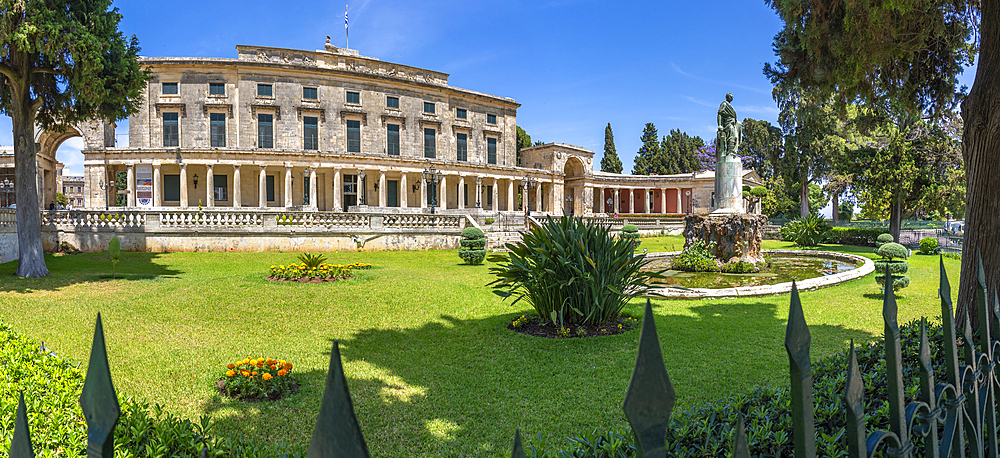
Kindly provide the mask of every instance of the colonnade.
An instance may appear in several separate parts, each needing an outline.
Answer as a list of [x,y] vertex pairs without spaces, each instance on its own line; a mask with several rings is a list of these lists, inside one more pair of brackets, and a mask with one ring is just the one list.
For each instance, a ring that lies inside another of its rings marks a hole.
[[639,213],[654,214],[685,213],[690,202],[684,202],[684,197],[689,197],[691,188],[674,187],[668,188],[605,186],[594,186],[594,213],[634,214]]

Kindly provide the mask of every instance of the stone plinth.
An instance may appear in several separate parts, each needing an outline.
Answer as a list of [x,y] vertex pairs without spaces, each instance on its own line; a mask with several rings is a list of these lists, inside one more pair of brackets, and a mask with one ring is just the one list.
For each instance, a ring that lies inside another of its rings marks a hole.
[[716,243],[714,255],[718,258],[726,260],[736,256],[741,256],[753,262],[762,262],[763,258],[760,253],[763,234],[767,219],[765,215],[745,214],[714,215],[690,215],[685,218],[685,249],[696,240],[702,240],[707,244],[712,242]]
[[743,188],[743,172],[741,159],[737,157],[728,157],[718,162],[716,168],[716,189],[715,210],[711,213],[716,214],[737,214],[744,213],[742,190]]

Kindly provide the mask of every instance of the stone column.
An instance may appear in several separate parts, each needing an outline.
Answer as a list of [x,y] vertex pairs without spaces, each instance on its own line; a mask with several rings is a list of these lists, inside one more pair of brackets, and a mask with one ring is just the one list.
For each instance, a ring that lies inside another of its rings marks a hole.
[[343,192],[344,192],[342,180],[342,169],[335,169],[334,172],[333,188],[334,193],[333,204],[333,210],[337,212],[343,212]]
[[494,178],[493,182],[492,197],[492,203],[491,210],[498,211],[499,207],[499,180]]
[[287,210],[287,208],[293,206],[292,193],[292,167],[288,166],[285,166],[285,180],[284,187],[285,191],[284,200],[284,206]]
[[508,190],[507,211],[516,211],[516,204],[514,188],[515,184],[513,179],[508,179]]
[[242,196],[241,181],[240,164],[234,164],[233,185],[232,196],[231,200],[234,208],[238,208],[242,206]]
[[457,200],[457,209],[464,209],[466,205],[465,200],[466,196],[464,192],[464,188],[465,180],[463,175],[459,175],[458,183]]
[[408,196],[410,192],[407,177],[407,173],[403,170],[400,177],[398,193],[399,194],[398,198],[399,206],[402,208],[408,208]]
[[163,193],[162,184],[162,172],[160,164],[153,164],[153,207],[162,207],[162,191]]
[[543,211],[544,207],[542,200],[543,200],[543,183],[539,181],[536,186],[536,203],[535,207],[536,211]]
[[317,181],[316,168],[312,167],[309,174],[310,178],[309,195],[310,196],[309,203],[309,207],[314,211],[318,210],[318,202]]
[[128,192],[126,201],[128,208],[134,208],[136,204],[135,197],[135,172],[133,164],[127,164],[127,182]]
[[215,206],[214,197],[214,172],[212,163],[206,166],[207,170],[206,174],[207,174],[205,186],[206,186],[206,207],[210,208]]
[[447,194],[448,196],[447,187],[447,175],[442,175],[441,180],[439,186],[439,194],[438,207],[441,209],[447,209]]
[[614,201],[612,207],[612,211],[617,214],[620,213],[620,188],[615,188],[613,192],[613,199]]
[[682,188],[676,188],[676,201],[677,205],[676,207],[677,213],[684,213],[683,211],[682,198],[683,192]]
[[188,180],[187,173],[186,164],[180,164],[180,207],[184,208],[188,207],[189,202],[188,189]]
[[266,166],[262,165],[261,164],[260,168],[258,180],[258,207],[263,208],[267,208],[266,177]]
[[323,190],[324,200],[325,207],[329,210],[333,210],[333,194],[335,190],[333,183],[333,177],[329,170],[328,172],[325,173]]
[[427,208],[428,196],[428,185],[426,181],[421,176],[420,183],[420,208],[422,209]]
[[379,195],[378,197],[379,207],[387,207],[387,198],[386,179],[384,171],[380,170],[379,173],[378,183],[379,185]]
[[666,214],[668,209],[667,202],[667,188],[663,188],[659,191],[661,191],[661,212],[662,214]]

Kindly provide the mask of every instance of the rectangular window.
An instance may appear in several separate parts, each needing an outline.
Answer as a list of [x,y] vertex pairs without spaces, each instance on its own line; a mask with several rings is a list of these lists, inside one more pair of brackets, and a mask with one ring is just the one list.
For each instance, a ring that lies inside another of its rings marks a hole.
[[273,96],[273,89],[271,84],[257,84],[257,96],[264,96],[269,97]]
[[346,211],[352,206],[357,205],[357,187],[358,179],[357,175],[344,174],[343,188],[344,186],[343,203],[343,210]]
[[226,147],[226,113],[210,113],[210,141],[212,147]]
[[468,198],[469,192],[469,186],[468,184],[464,184],[462,191],[463,192],[463,196],[462,198],[465,206],[469,206],[471,204],[475,204],[470,202]]
[[273,148],[273,115],[269,114],[258,114],[258,148]]
[[425,158],[436,158],[436,151],[435,140],[436,130],[431,128],[424,128],[424,148]]
[[467,110],[465,109],[459,108],[457,109],[456,110],[456,118],[461,119],[467,119]]
[[162,85],[162,91],[161,89],[162,94],[172,94],[176,95],[179,91],[177,82],[169,82],[171,83],[164,82]]
[[497,164],[497,138],[487,138],[487,158],[489,164]]
[[225,95],[225,83],[209,83],[209,95]]
[[497,118],[495,114],[487,114],[487,123],[489,124],[493,124],[493,125],[497,124]]
[[275,201],[275,175],[266,175],[266,181],[265,185],[266,189],[266,198],[269,203]]
[[361,146],[360,129],[361,131],[360,121],[354,120],[347,120],[347,152],[357,153],[361,152]]
[[389,108],[394,108],[398,109],[399,107],[399,98],[397,97],[387,96],[386,101],[386,106]]
[[319,150],[318,139],[318,118],[305,116],[303,119],[303,136],[304,144],[303,148],[307,150]]
[[432,102],[424,102],[424,113],[433,114],[435,113],[435,104]]
[[318,89],[314,87],[303,87],[303,99],[318,100]]
[[165,112],[163,115],[163,147],[179,146],[179,137],[178,114],[177,112],[171,113]]
[[396,180],[387,180],[387,207],[399,207],[399,182]]
[[400,154],[400,126],[393,124],[387,124],[387,144],[386,151],[388,155],[399,156]]
[[214,197],[215,201],[228,201],[228,187],[227,185],[228,181],[226,175],[213,175],[213,179],[214,181],[213,185]]
[[163,197],[164,201],[180,201],[180,175],[171,175],[165,174],[163,177]]
[[62,189],[64,190],[62,191],[64,195],[65,193],[66,195],[67,190],[65,189],[67,189],[64,185]]
[[457,133],[457,161],[467,161],[467,134],[463,133]]
[[360,94],[361,93],[357,92],[348,91],[347,93],[346,91],[346,102],[350,104],[360,104]]

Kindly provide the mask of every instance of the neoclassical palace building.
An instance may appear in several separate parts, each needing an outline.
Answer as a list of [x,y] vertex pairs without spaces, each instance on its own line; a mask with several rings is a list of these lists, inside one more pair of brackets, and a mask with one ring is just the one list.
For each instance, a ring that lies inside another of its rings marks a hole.
[[[464,213],[509,211],[563,214],[710,212],[715,177],[712,172],[663,176],[637,176],[594,172],[594,152],[558,142],[520,150],[520,162],[516,149],[516,113],[519,105],[515,100],[448,85],[448,74],[386,62],[327,44],[324,50],[310,51],[254,46],[237,46],[238,58],[143,57],[152,77],[139,112],[129,118],[129,145],[115,145],[113,123],[88,122],[62,132],[38,131],[40,201],[45,209],[57,191],[55,151],[61,142],[77,134],[85,138],[84,208],[228,208],[347,212],[421,212]],[[749,170],[744,182],[755,186],[761,179]],[[11,167],[0,157],[0,176]]]

